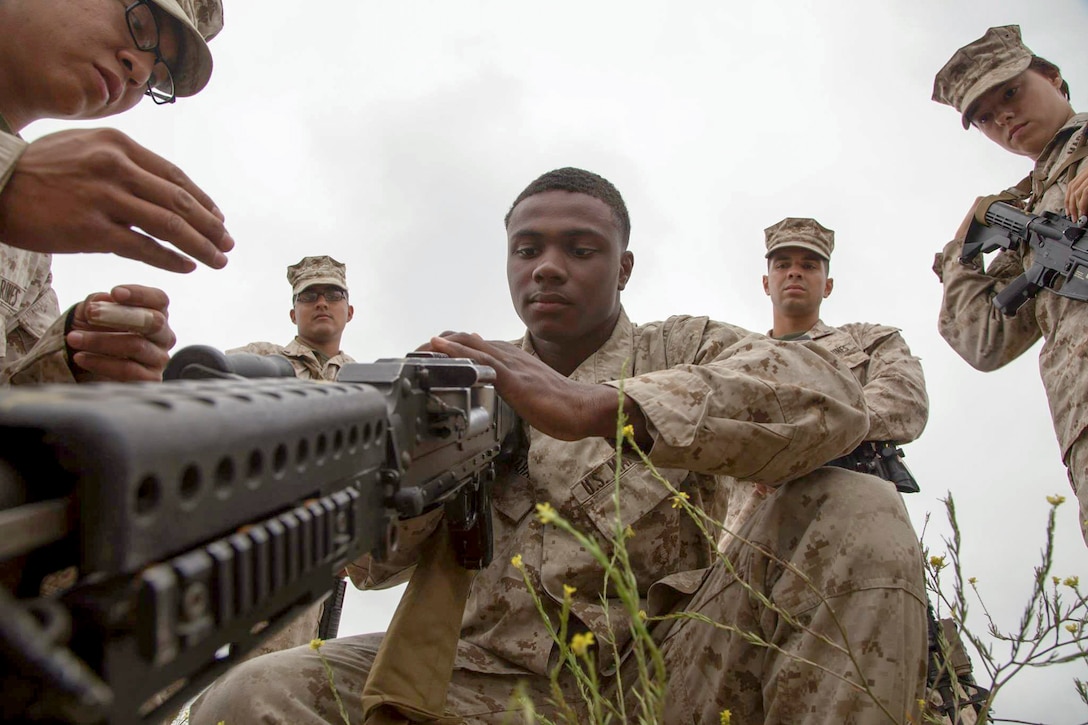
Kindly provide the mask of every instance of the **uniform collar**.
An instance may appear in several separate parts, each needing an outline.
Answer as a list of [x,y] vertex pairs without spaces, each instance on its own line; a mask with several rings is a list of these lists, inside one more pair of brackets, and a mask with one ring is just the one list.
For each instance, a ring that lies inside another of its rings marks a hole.
[[[626,363],[626,375],[632,375],[630,367],[633,363],[634,345],[634,326],[621,306],[617,321],[607,341],[585,360],[578,367],[568,378],[575,382],[599,383],[617,380]],[[521,341],[522,349],[535,355],[530,336],[527,330]]]
[[783,340],[809,339],[814,340],[831,334],[836,331],[831,327],[827,325],[819,318],[816,323],[806,332],[798,336],[791,336],[788,338],[775,338],[773,334],[773,329],[769,331],[765,334],[772,339]]
[[1073,115],[1045,146],[1036,163],[1033,174],[1033,180],[1036,184],[1047,181],[1049,174],[1061,160],[1063,150],[1070,152],[1077,146],[1084,142],[1083,132],[1078,143],[1071,148],[1068,143],[1074,135],[1088,124],[1088,113],[1081,113]]
[[814,326],[808,332],[809,337],[814,340],[834,333],[835,329],[829,326],[822,321],[822,319],[818,319]]
[[[319,360],[313,349],[304,343],[297,335],[284,349],[291,354],[312,359],[317,363]],[[338,350],[336,354],[327,359],[332,360],[342,354],[342,350]]]

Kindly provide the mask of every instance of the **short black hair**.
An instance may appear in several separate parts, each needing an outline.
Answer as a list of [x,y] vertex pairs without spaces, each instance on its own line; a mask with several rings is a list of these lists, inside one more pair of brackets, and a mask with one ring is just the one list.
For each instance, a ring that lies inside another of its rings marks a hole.
[[631,224],[627,208],[621,194],[611,182],[596,173],[573,167],[565,167],[544,173],[528,185],[514,201],[504,219],[504,224],[508,227],[513,210],[517,205],[530,196],[549,191],[563,191],[586,194],[600,200],[610,207],[620,227],[623,249],[627,248],[630,238]]

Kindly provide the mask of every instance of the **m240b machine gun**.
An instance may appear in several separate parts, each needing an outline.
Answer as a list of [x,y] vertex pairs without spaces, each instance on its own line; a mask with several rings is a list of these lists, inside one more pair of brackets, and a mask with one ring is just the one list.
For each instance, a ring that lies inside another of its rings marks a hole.
[[[345,564],[367,553],[381,559],[396,545],[394,522],[442,506],[460,562],[469,569],[485,567],[491,556],[490,486],[498,459],[512,446],[517,418],[494,391],[492,370],[458,358],[412,357],[344,366],[336,383],[295,380],[289,366],[253,374],[283,374],[291,378],[177,380],[160,384],[53,385],[0,392],[0,594],[1,720],[115,723],[159,722],[262,640],[328,593]],[[202,347],[181,351],[170,364],[174,372],[214,379],[231,357]],[[43,582],[65,567],[75,580],[58,594],[43,596]]]

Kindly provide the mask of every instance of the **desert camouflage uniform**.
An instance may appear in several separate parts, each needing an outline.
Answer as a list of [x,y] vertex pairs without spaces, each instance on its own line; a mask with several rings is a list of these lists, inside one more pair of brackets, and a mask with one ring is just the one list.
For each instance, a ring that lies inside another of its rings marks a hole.
[[905,444],[917,439],[923,431],[928,419],[928,401],[923,372],[919,359],[913,355],[897,328],[868,323],[850,323],[834,328],[819,321],[807,334],[812,340],[829,351],[848,367],[863,388],[869,416],[869,431],[865,437],[866,441],[894,441]]
[[[0,384],[23,384],[49,382],[73,382],[74,378],[68,364],[64,333],[67,314],[61,317],[57,297],[52,287],[51,255],[16,248],[0,243],[0,321],[4,326],[4,334],[0,336]],[[9,179],[26,143],[11,131],[0,116],[0,193]]]
[[[981,371],[994,371],[1021,355],[1042,337],[1044,341],[1038,361],[1062,455],[1079,502],[1082,533],[1088,543],[1088,393],[1088,375],[1084,367],[1088,356],[1088,303],[1063,297],[1045,289],[1024,304],[1014,317],[1006,317],[990,302],[1009,282],[1032,265],[1034,250],[1002,251],[984,268],[980,257],[968,264],[959,263],[963,239],[954,239],[937,256],[933,268],[945,286],[938,326],[943,337],[964,360]],[[1031,178],[1032,190],[1024,208],[1035,215],[1047,211],[1065,213],[1064,198],[1069,181],[1088,166],[1085,159],[1053,177],[1063,161],[1088,142],[1088,114],[1077,114],[1062,128],[1038,158]]]
[[[635,534],[627,542],[644,607],[651,615],[687,610],[757,633],[782,651],[751,645],[742,636],[689,620],[655,630],[670,675],[667,723],[717,722],[722,709],[731,709],[733,723],[869,723],[880,719],[872,699],[805,660],[857,680],[846,656],[787,624],[778,613],[760,605],[751,588],[814,629],[841,643],[833,618],[841,620],[866,681],[897,722],[916,716],[925,667],[925,620],[921,552],[901,501],[892,486],[839,468],[813,468],[855,447],[868,429],[859,385],[827,353],[812,343],[782,343],[704,318],[679,317],[635,328],[623,314],[609,340],[570,376],[581,383],[605,383],[631,371],[623,389],[639,404],[654,440],[651,456],[664,477],[714,518],[723,516],[722,476],[742,477],[776,488],[743,529],[756,548],[735,542],[726,555],[736,568],[731,574],[686,514],[672,506],[672,495],[631,455],[623,458],[619,517]],[[517,680],[525,680],[539,707],[547,713],[547,678],[556,650],[511,558],[517,554],[551,617],[557,615],[566,585],[575,587],[571,607],[580,629],[592,631],[600,643],[616,636],[619,651],[629,653],[625,612],[615,599],[600,604],[601,568],[571,538],[534,516],[534,502],[548,502],[577,527],[605,541],[613,529],[614,446],[603,438],[561,442],[532,429],[523,461],[502,472],[494,487],[495,559],[472,583],[445,707],[466,722],[501,722],[511,709],[510,694]],[[299,648],[243,664],[214,685],[192,709],[192,722],[334,722],[340,720],[321,661],[310,648]],[[336,685],[353,722],[359,718],[360,694],[382,635],[367,635],[328,642],[320,650],[336,672]],[[389,562],[360,561],[351,572],[363,588],[387,586],[406,579],[420,530],[400,538],[401,547]],[[599,647],[595,654],[604,672],[617,666],[609,647]],[[804,572],[813,584],[807,587],[782,561]]]
[[[863,388],[869,416],[869,429],[865,441],[908,443],[920,436],[928,420],[928,401],[923,372],[919,359],[913,355],[897,328],[868,323],[851,323],[833,328],[820,320],[804,335],[830,352],[848,367]],[[722,548],[761,502],[773,489],[769,486],[743,481],[732,481],[727,484],[729,500],[721,544]]]
[[298,379],[334,381],[343,365],[356,362],[351,357],[341,351],[334,356],[322,361],[323,356],[318,354],[297,337],[285,346],[278,345],[267,342],[254,342],[242,347],[227,350],[226,353],[250,353],[264,355],[276,354],[286,357],[291,363]]

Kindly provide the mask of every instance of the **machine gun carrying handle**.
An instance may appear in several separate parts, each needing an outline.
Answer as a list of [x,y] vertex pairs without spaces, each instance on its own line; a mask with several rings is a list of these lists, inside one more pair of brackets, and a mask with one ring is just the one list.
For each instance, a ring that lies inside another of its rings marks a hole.
[[172,356],[164,371],[163,380],[240,378],[295,377],[295,372],[288,359],[280,355],[261,355],[249,353],[235,353],[228,355],[217,349],[206,345],[194,345],[183,348]]

